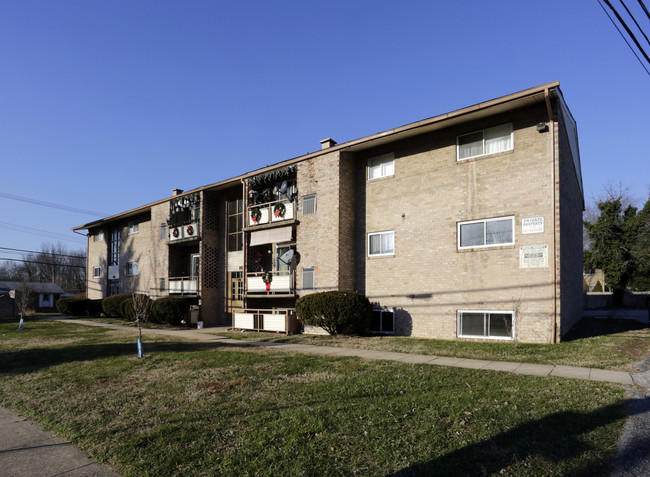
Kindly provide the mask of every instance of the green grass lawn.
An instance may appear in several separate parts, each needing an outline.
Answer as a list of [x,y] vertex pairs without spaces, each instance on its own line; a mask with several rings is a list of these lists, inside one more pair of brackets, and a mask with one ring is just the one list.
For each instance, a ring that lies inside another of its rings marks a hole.
[[231,332],[224,335],[236,340],[296,343],[357,348],[453,357],[546,364],[553,364],[619,370],[634,371],[634,364],[650,355],[650,328],[632,320],[616,320],[584,319],[559,344],[536,344],[504,342],[479,342],[439,340],[392,336],[338,336],[298,335],[286,336],[277,334],[248,332]]
[[145,341],[146,359],[136,359],[135,337],[128,332],[46,321],[29,322],[19,333],[15,320],[0,319],[0,402],[69,439],[99,461],[110,463],[123,475],[428,475],[590,475],[608,473],[625,413],[622,387],[608,384],[421,365],[305,355],[224,345],[188,343],[161,337]]

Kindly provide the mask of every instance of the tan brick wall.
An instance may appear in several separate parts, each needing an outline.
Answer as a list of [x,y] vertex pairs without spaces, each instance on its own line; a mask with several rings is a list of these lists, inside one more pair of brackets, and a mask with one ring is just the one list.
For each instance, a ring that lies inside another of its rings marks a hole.
[[[120,248],[120,293],[127,293],[135,291],[139,293],[150,294],[155,284],[155,262],[154,255],[150,249],[154,235],[157,239],[158,234],[152,231],[153,225],[150,217],[144,217],[140,216],[134,218],[123,224]],[[138,262],[138,276],[126,276],[127,262]],[[128,222],[136,221],[139,225],[137,233],[128,234]]]
[[[87,254],[87,296],[91,299],[103,299],[106,295],[106,277],[108,272],[107,263],[107,231],[104,229],[104,237],[102,241],[96,242],[93,241],[93,235],[96,235],[102,229],[91,229],[89,232]],[[101,267],[102,271],[102,278],[93,278],[93,267]]]
[[[169,267],[169,252],[167,242],[170,230],[165,226],[166,234],[165,239],[161,239],[161,225],[166,224],[169,217],[169,202],[164,203],[153,206],[151,210],[150,233],[150,241],[148,249],[149,259],[149,271],[151,286],[152,288],[149,293],[152,298],[157,298],[163,296],[168,296],[166,290],[168,286],[167,280]],[[165,279],[165,290],[160,290],[160,278]]]
[[[457,310],[517,310],[516,329],[519,340],[547,342],[551,339],[553,310],[553,284],[552,263],[553,229],[551,144],[546,133],[539,133],[534,126],[544,119],[545,111],[542,106],[519,111],[509,116],[496,117],[381,147],[358,155],[357,178],[356,285],[373,301],[398,309],[398,332],[415,336],[452,339],[457,337],[456,316]],[[457,251],[457,222],[513,215],[515,219],[515,246]],[[456,160],[456,135],[506,123],[514,122],[514,150],[460,162]],[[395,256],[367,258],[367,233],[395,230]],[[549,245],[549,268],[525,269],[519,268],[519,248],[523,245]],[[367,158],[389,152],[395,153],[395,176],[366,181]],[[521,233],[521,219],[542,216],[545,221],[544,233],[527,235]]]
[[[340,226],[339,219],[340,189],[341,185],[340,176],[340,156],[338,152],[334,152],[299,163],[297,169],[297,182],[299,195],[298,218],[300,222],[296,231],[296,248],[301,257],[297,273],[297,287],[300,294],[312,293],[309,291],[302,292],[302,267],[315,267],[315,283],[316,291],[339,290],[339,254]],[[302,215],[302,199],[304,195],[316,194],[317,212],[313,215]]]

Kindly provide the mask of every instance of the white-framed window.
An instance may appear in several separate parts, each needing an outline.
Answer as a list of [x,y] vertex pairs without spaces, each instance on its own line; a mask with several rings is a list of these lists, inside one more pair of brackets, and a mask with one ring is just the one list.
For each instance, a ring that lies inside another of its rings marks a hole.
[[368,236],[368,256],[373,256],[394,255],[395,251],[395,231],[383,231],[385,232],[369,233]]
[[474,310],[459,310],[457,313],[457,331],[458,337],[475,337],[495,339],[513,339],[514,333],[515,319],[513,311],[496,311]]
[[135,222],[129,222],[127,231],[129,235],[134,234],[139,232],[139,223]]
[[377,309],[373,311],[370,328],[370,332],[376,333],[393,334],[395,331],[395,316],[394,309]]
[[302,215],[311,215],[316,214],[316,194],[309,195],[303,196],[302,201]]
[[104,240],[104,235],[103,231],[100,231],[93,234],[93,242],[100,242]]
[[315,289],[315,271],[314,267],[303,267],[302,272],[302,290],[311,290]]
[[102,267],[98,266],[97,267],[93,267],[93,278],[101,278],[102,276]]
[[460,222],[457,225],[458,249],[480,248],[499,246],[513,245],[515,241],[514,230],[514,216],[503,217]]
[[137,276],[138,274],[138,263],[139,262],[136,261],[132,262],[128,262],[126,266],[126,275],[129,276]]
[[463,135],[457,137],[457,159],[458,161],[486,155],[512,150],[514,147],[513,130],[512,123],[509,123]]
[[394,161],[394,154],[392,153],[382,155],[373,157],[368,159],[368,180],[371,180],[383,177],[393,176],[395,174]]

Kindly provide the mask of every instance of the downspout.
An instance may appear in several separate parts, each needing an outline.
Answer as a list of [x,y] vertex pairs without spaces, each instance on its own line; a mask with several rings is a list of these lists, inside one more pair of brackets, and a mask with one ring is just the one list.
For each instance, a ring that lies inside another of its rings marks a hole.
[[554,306],[553,311],[553,330],[552,343],[557,344],[557,317],[557,263],[558,259],[557,254],[557,245],[556,202],[556,167],[555,144],[555,130],[549,92],[549,88],[545,88],[544,94],[549,124],[552,158],[552,186],[553,236],[553,302]]

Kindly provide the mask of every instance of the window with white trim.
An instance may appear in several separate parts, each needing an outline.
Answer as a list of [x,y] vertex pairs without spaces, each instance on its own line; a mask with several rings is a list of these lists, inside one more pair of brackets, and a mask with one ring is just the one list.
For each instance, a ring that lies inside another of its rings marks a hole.
[[394,255],[395,249],[394,245],[395,243],[395,231],[384,231],[386,232],[370,233],[368,235],[368,256],[377,256]]
[[93,242],[100,242],[104,240],[104,236],[103,231],[96,232],[98,233],[93,234]]
[[463,135],[457,137],[457,159],[458,161],[506,151],[512,150],[514,146],[512,122],[502,125]]
[[371,180],[383,177],[393,176],[395,174],[394,161],[394,153],[390,153],[374,157],[368,159],[368,180]]
[[302,215],[312,215],[316,213],[316,194],[309,195],[303,196],[302,201]]
[[481,248],[499,246],[513,245],[515,240],[514,233],[514,216],[460,222],[457,225],[458,249]]
[[129,222],[128,224],[128,228],[127,230],[129,235],[134,234],[139,232],[139,223],[135,222]]
[[128,262],[126,266],[126,275],[129,276],[137,276],[138,274],[138,263],[139,262],[136,261],[132,262]]
[[302,290],[311,290],[315,289],[315,271],[314,267],[303,267],[302,272],[302,278],[303,276],[302,285]]
[[395,314],[393,309],[377,309],[373,310],[370,327],[370,332],[376,333],[393,334],[395,331]]
[[457,313],[457,332],[459,337],[474,337],[500,339],[512,339],[514,335],[514,313],[511,311],[473,311],[459,310]]
[[101,278],[102,276],[102,267],[93,267],[93,278]]

